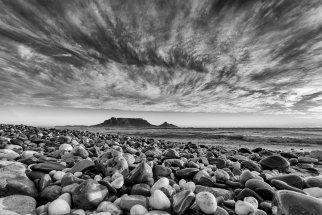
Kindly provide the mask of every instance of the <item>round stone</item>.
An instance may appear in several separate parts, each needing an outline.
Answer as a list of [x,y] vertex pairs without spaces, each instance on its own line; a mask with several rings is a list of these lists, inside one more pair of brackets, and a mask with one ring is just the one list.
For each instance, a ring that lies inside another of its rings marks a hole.
[[206,214],[211,214],[215,212],[217,208],[217,202],[215,196],[209,192],[203,191],[201,192],[199,192],[196,196],[196,203],[200,208],[200,210]]
[[147,210],[144,206],[137,204],[133,206],[130,210],[130,215],[144,215],[149,212]]
[[261,160],[260,163],[264,169],[270,169],[285,170],[289,168],[290,164],[286,159],[280,156],[276,155],[271,155],[273,156],[269,156]]
[[244,200],[244,202],[247,202],[253,205],[254,209],[257,209],[258,207],[258,201],[256,200],[257,199],[251,196],[247,197],[245,197]]
[[216,180],[223,181],[228,181],[230,177],[229,175],[225,170],[221,169],[217,169],[215,172],[214,176],[216,177]]
[[53,179],[57,181],[62,179],[64,177],[65,173],[65,172],[60,171],[56,171],[54,175],[53,174]]
[[170,200],[169,199],[163,192],[159,190],[155,190],[149,199],[149,205],[152,209],[161,210],[165,210],[170,208],[171,206]]
[[55,200],[49,204],[48,209],[48,215],[62,215],[70,213],[70,206],[65,200],[61,199],[57,199]]
[[242,201],[241,202],[240,200],[236,202],[235,207],[235,213],[238,215],[248,215],[254,213],[255,210],[252,204],[248,202]]
[[117,189],[120,189],[124,184],[124,178],[121,174],[121,177],[116,178],[111,184],[111,186]]
[[64,143],[65,144],[61,144],[59,148],[59,150],[72,151],[73,149],[73,148],[70,144]]
[[191,182],[187,182],[183,187],[184,190],[192,190],[190,191],[194,192],[196,186],[195,183],[190,181]]

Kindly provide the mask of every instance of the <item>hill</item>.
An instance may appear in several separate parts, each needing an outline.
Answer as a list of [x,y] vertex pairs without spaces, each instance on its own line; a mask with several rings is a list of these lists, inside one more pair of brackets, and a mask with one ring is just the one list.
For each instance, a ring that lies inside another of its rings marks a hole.
[[98,127],[151,127],[170,128],[174,128],[178,126],[165,122],[158,126],[152,124],[148,122],[148,121],[141,118],[117,118],[113,117],[109,119],[104,121],[104,122],[93,126]]

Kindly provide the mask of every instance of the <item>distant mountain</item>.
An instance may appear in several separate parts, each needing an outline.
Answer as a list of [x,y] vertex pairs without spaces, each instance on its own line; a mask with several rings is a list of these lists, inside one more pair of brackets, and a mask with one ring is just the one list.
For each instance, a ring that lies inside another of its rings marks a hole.
[[148,121],[141,118],[117,118],[113,117],[109,119],[104,121],[104,122],[93,126],[98,127],[151,127],[170,128],[174,128],[178,126],[165,122],[158,126],[150,124]]
[[171,124],[170,124],[166,122],[164,122],[164,123],[158,126],[158,127],[167,128],[177,128],[178,126]]

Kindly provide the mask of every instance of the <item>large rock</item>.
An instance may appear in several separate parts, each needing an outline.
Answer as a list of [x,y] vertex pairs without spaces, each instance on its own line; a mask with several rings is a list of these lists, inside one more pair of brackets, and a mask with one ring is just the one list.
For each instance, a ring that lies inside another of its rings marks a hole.
[[310,157],[318,159],[320,161],[322,161],[322,150],[313,150],[312,152],[311,150]]
[[143,162],[142,162],[133,170],[132,171],[130,175],[129,180],[130,181],[135,184],[140,183],[151,183],[149,182],[153,181],[153,174],[152,169],[147,163]]
[[34,183],[27,177],[25,173],[26,169],[24,165],[22,163],[16,162],[4,161],[0,161],[0,196],[8,196],[14,194],[20,194],[35,197],[37,194],[37,190]]
[[29,196],[21,195],[11,195],[3,198],[0,198],[0,214],[3,215],[36,215],[36,200],[33,198]]
[[20,155],[14,151],[10,149],[0,149],[0,159],[1,159],[5,158],[9,160],[13,160],[19,157],[20,157]]
[[322,202],[320,199],[312,197],[292,191],[280,190],[282,191],[277,191],[274,197],[272,210],[273,214],[284,215],[318,215],[322,214]]

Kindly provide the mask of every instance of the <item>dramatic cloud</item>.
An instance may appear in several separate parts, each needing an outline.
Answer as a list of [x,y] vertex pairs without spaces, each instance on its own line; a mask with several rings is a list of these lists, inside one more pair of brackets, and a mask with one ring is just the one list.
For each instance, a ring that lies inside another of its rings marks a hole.
[[0,91],[1,105],[31,105],[132,110],[182,111],[191,112],[244,112],[322,115],[322,0],[301,1],[283,0],[259,1],[255,0],[116,0],[27,0],[1,0],[0,5]]

